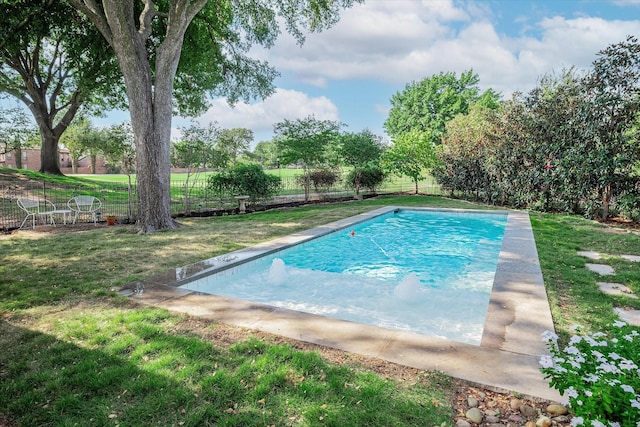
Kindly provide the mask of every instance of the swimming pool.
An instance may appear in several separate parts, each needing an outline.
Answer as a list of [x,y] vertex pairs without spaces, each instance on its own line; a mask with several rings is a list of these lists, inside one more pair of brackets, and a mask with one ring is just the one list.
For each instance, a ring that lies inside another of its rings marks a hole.
[[320,237],[305,241],[183,284],[183,289],[224,296],[391,329],[406,331],[477,345],[481,339],[507,217],[506,213],[397,209],[341,229],[335,229]]

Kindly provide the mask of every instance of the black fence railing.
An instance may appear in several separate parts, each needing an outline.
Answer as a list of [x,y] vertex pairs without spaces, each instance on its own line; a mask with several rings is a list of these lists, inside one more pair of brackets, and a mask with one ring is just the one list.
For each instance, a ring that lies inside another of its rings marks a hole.
[[[24,198],[50,201],[59,210],[66,210],[70,199],[79,195],[89,195],[98,198],[102,203],[98,217],[99,221],[105,221],[107,216],[116,216],[118,222],[125,223],[136,221],[137,198],[135,185],[130,191],[127,185],[99,183],[92,185],[73,186],[48,182],[30,181],[0,181],[0,230],[11,230],[19,227],[27,214],[18,206],[17,199]],[[205,181],[171,181],[171,209],[174,216],[206,215],[215,212],[233,212],[237,210],[240,202],[234,196],[220,197],[212,192]],[[277,195],[268,199],[245,202],[249,209],[305,201],[305,189],[295,176],[281,177],[281,187]],[[326,200],[354,197],[356,192],[343,182],[339,181],[329,187],[316,187],[311,185],[308,197],[309,201]],[[385,181],[374,193],[383,194],[415,191],[415,184],[404,179],[396,178]],[[432,178],[419,182],[419,192],[429,194],[440,194],[440,187]],[[84,215],[77,219],[83,222],[92,221],[92,217]],[[364,196],[370,195],[372,191],[364,189],[359,193]],[[62,217],[56,219],[62,221]]]

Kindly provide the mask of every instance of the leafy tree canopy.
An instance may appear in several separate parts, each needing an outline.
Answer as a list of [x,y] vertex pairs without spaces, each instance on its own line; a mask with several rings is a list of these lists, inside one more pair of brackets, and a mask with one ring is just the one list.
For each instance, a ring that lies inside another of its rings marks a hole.
[[446,123],[458,114],[467,112],[470,105],[477,102],[489,108],[498,108],[500,95],[491,89],[481,93],[478,86],[479,76],[470,70],[462,73],[458,78],[454,72],[441,73],[407,85],[403,91],[395,94],[391,99],[391,107],[388,118],[384,125],[387,132],[392,139],[412,130],[423,132],[429,135],[433,143],[439,144],[445,129]]
[[38,0],[3,2],[0,26],[3,30],[0,34],[0,91],[20,100],[32,113],[40,130],[42,141],[42,172],[58,174],[59,170],[57,149],[58,140],[81,107],[98,107],[122,105],[122,82],[116,62],[105,41],[92,23],[63,1]]
[[274,126],[274,131],[280,157],[282,164],[296,164],[301,163],[306,170],[324,165],[328,160],[328,147],[335,142],[339,137],[342,124],[338,122],[329,120],[319,120],[312,116],[305,118],[291,121],[286,119],[282,122],[278,123]]

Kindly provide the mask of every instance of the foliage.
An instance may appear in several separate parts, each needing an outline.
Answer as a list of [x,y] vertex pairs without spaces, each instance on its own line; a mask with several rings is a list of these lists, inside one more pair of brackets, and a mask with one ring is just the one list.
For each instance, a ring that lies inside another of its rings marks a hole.
[[41,172],[60,174],[58,159],[58,140],[69,124],[82,107],[96,109],[106,106],[120,105],[122,82],[116,62],[105,41],[94,26],[65,2],[39,0],[41,1],[4,3],[0,23],[3,30],[0,36],[0,92],[6,93],[24,103],[32,113],[41,133],[42,153]]
[[434,144],[429,134],[421,131],[413,130],[402,134],[394,141],[392,146],[384,152],[381,162],[383,169],[387,172],[410,177],[415,184],[415,192],[418,193],[418,183],[421,178],[424,171],[433,167],[437,162]]
[[272,175],[266,174],[260,165],[256,164],[238,164],[208,178],[208,185],[209,189],[220,197],[242,195],[249,195],[251,201],[255,201],[264,198],[270,197],[277,193],[280,186],[280,178]]
[[590,108],[587,117],[588,145],[591,175],[594,175],[595,188],[600,196],[602,208],[602,217],[606,220],[609,214],[609,207],[615,197],[635,184],[636,180],[630,175],[637,166],[640,155],[640,145],[638,141],[637,123],[640,109],[640,44],[635,36],[629,36],[626,41],[610,45],[598,53],[598,57],[593,64],[593,71],[584,79]]
[[235,128],[233,129],[222,129],[219,133],[216,139],[216,147],[226,158],[230,160],[232,165],[235,165],[238,157],[243,154],[249,151],[250,146],[253,141],[253,133],[251,130],[243,128]]
[[298,176],[297,180],[302,186],[307,187],[309,184],[313,186],[316,192],[323,191],[328,191],[339,180],[339,176],[335,171],[328,169],[320,169],[312,171],[308,174]]
[[[370,163],[358,169],[353,169],[349,171],[346,180],[356,189],[363,187],[374,193],[380,186],[384,182],[386,175],[380,165]],[[355,194],[360,194],[357,190]]]
[[441,73],[426,78],[419,82],[413,82],[406,85],[404,90],[393,95],[391,99],[391,108],[384,126],[388,134],[394,139],[407,132],[414,130],[422,132],[429,136],[432,144],[439,144],[445,130],[446,123],[460,113],[466,113],[471,104],[478,101],[488,108],[493,108],[497,107],[500,95],[490,89],[480,95],[478,85],[480,77],[471,70],[462,73],[459,78],[453,72]]
[[303,167],[306,177],[304,182],[305,194],[305,201],[309,200],[312,169],[324,167],[329,165],[329,147],[337,142],[342,124],[329,120],[319,120],[312,116],[301,119],[297,119],[292,121],[287,119],[274,125],[274,132],[281,163],[285,165],[292,164],[299,164]]
[[181,128],[182,137],[179,141],[172,143],[171,158],[171,163],[174,167],[190,169],[200,167],[223,167],[227,165],[228,159],[228,155],[224,152],[216,148],[217,140],[221,131],[212,123],[205,127],[200,126],[197,122],[192,122],[190,126]]
[[22,166],[22,161],[21,150],[24,148],[31,148],[34,144],[33,134],[38,132],[34,127],[32,122],[28,118],[24,110],[18,107],[0,108],[0,153],[16,152],[16,165],[19,170]]
[[[365,168],[375,169],[379,163],[382,154],[385,148],[381,138],[368,130],[364,130],[359,133],[346,133],[341,136],[338,151],[343,163],[352,168],[350,175],[349,181],[353,183],[357,195],[359,194],[362,183],[362,175]],[[372,178],[370,173],[368,179]]]
[[470,108],[468,114],[459,114],[447,123],[445,135],[440,146],[436,147],[437,165],[432,169],[432,174],[443,188],[453,192],[461,192],[467,196],[474,195],[475,199],[483,198],[484,200],[491,201],[494,194],[494,185],[487,167],[489,158],[494,142],[490,136],[492,123],[491,119],[496,113],[495,111],[484,107],[478,104],[473,104]]
[[592,218],[598,216],[607,220],[612,203],[616,214],[629,217],[634,215],[638,191],[639,164],[640,152],[638,118],[640,98],[640,45],[635,38],[629,37],[626,42],[615,44],[600,52],[592,70],[582,73],[571,68],[558,75],[541,76],[538,86],[525,94],[515,93],[510,100],[502,102],[496,113],[486,109],[481,115],[472,108],[449,122],[438,155],[441,162],[433,171],[440,184],[450,191],[490,203],[500,203],[521,208],[580,213]]
[[265,167],[270,168],[276,167],[279,168],[281,167],[280,160],[277,150],[277,145],[275,141],[262,141],[255,145],[253,152],[253,158]]
[[[571,425],[635,427],[640,421],[640,371],[637,363],[637,357],[640,352],[640,334],[637,329],[617,320],[608,333],[601,332],[578,334],[572,336],[567,346],[560,350],[555,333],[547,332],[544,336],[551,354],[542,358],[540,362],[542,366],[541,370],[552,386],[569,398],[569,402],[574,418]],[[580,333],[580,326],[575,327]]]
[[304,39],[303,30],[318,31],[332,26],[338,19],[340,10],[350,6],[359,0],[340,0],[329,2],[322,0],[284,0],[276,2],[265,0],[222,2],[203,0],[177,0],[169,2],[154,2],[146,7],[134,7],[133,1],[119,1],[67,0],[67,2],[88,17],[100,31],[117,57],[125,82],[137,152],[138,210],[140,231],[147,233],[177,226],[171,216],[170,177],[170,150],[171,122],[175,107],[181,114],[193,116],[205,111],[208,96],[225,96],[232,104],[241,99],[264,98],[273,92],[273,81],[277,74],[267,63],[250,58],[249,51],[255,44],[270,48],[279,34],[281,25],[301,43]]

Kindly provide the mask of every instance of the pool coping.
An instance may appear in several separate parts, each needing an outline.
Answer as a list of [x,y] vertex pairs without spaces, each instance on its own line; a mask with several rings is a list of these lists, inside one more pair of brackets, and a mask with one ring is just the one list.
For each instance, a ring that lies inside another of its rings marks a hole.
[[[543,332],[554,328],[528,212],[509,210],[473,210],[388,206],[270,241],[175,269],[165,273],[128,284],[121,288],[120,293],[142,303],[266,332],[376,358],[424,370],[437,370],[453,377],[500,391],[521,393],[526,396],[560,402],[561,395],[549,386],[539,370],[539,357],[548,353],[541,336]],[[180,288],[182,284],[311,238],[320,236],[396,209],[497,213],[508,215],[482,339],[479,346],[319,316],[247,301],[207,294]]]

